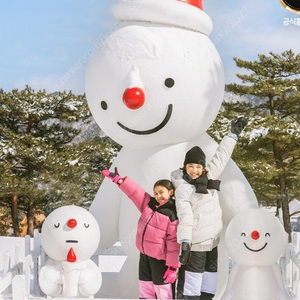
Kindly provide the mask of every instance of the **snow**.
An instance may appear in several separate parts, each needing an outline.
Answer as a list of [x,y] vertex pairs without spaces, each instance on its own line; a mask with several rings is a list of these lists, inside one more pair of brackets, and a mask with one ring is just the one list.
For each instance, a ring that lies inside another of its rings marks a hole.
[[80,103],[78,102],[66,102],[68,103],[63,104],[67,107],[72,111],[76,111],[78,110],[77,106],[80,106],[78,104]]
[[137,66],[133,64],[131,72],[127,75],[126,79],[128,88],[133,88],[135,87],[144,88],[144,86],[140,78],[139,72]]
[[98,256],[98,261],[99,267],[102,273],[109,272],[120,272],[121,269],[127,258],[127,256],[104,255],[100,255],[102,256]]
[[238,95],[231,92],[225,90],[224,97],[223,101],[227,103],[236,103],[240,102],[251,103],[257,105],[259,105],[266,102],[266,100],[265,100],[253,95]]
[[268,134],[269,128],[261,127],[257,129],[253,129],[250,133],[249,136],[250,142],[253,140],[255,140],[260,137],[266,136]]
[[8,155],[7,154],[15,155],[15,152],[13,148],[9,147],[10,148],[3,148],[3,150],[2,150],[4,154]]
[[68,161],[70,165],[76,165],[79,161],[79,159],[75,159],[77,160],[69,161]]

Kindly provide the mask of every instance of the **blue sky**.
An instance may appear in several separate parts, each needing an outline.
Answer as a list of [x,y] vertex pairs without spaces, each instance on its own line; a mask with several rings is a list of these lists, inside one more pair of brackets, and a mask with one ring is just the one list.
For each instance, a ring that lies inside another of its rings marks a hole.
[[[27,84],[36,90],[44,88],[50,92],[57,90],[71,90],[76,94],[84,93],[84,80],[86,63],[92,48],[113,26],[115,22],[110,11],[112,0],[1,0],[0,5],[0,88],[9,91],[14,88],[22,89]],[[226,0],[203,0],[204,9],[214,22],[214,29],[210,37],[219,52],[224,64],[226,83],[237,82],[235,74],[243,71],[236,67],[232,58],[236,57],[247,60],[253,60],[257,58],[257,54],[267,54],[271,51],[278,53],[291,49],[296,53],[300,53],[299,35],[300,31],[300,15],[284,9],[278,0]],[[285,18],[294,19],[299,18],[299,25],[290,24],[286,26],[282,23]]]

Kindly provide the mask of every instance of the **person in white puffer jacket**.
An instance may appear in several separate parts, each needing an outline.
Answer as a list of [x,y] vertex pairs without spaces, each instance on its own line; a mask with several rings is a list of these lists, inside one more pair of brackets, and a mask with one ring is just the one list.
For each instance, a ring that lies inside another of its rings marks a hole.
[[219,203],[218,192],[221,182],[217,179],[222,172],[231,156],[239,135],[247,124],[247,120],[243,117],[241,117],[231,122],[231,131],[221,142],[210,162],[206,166],[206,156],[200,147],[196,146],[192,148],[186,153],[183,168],[175,170],[171,174],[171,180],[175,188],[176,205],[179,222],[177,230],[177,237],[178,241],[181,245],[181,249],[179,259],[182,265],[179,271],[177,287],[177,299],[205,299],[209,300],[213,298],[216,291],[217,277],[217,267],[219,234],[222,229],[222,211]]

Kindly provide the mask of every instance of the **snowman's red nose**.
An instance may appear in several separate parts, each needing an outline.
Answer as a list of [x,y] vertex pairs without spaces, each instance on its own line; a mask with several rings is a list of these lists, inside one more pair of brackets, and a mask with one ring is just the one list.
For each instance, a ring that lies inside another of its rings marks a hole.
[[74,219],[69,219],[67,222],[67,226],[70,228],[75,228],[77,225],[77,221]]
[[253,231],[251,234],[252,239],[256,240],[259,239],[260,235],[258,231]]
[[141,88],[135,87],[133,88],[129,88],[124,91],[123,96],[123,101],[126,106],[131,109],[137,109],[141,107],[144,104],[145,100],[145,96],[144,92]]

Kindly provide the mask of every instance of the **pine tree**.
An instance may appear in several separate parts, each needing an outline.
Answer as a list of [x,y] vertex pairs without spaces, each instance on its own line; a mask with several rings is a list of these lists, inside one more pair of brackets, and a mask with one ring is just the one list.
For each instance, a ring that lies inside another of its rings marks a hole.
[[300,117],[300,54],[296,55],[290,50],[278,55],[270,51],[269,56],[258,55],[258,61],[245,61],[234,57],[237,66],[248,70],[247,74],[236,74],[242,80],[242,84],[231,84],[227,85],[228,90],[240,95],[254,95],[261,99],[261,103],[251,103],[240,105],[237,111],[243,114],[247,114],[250,121],[250,127],[248,126],[246,137],[242,140],[243,150],[239,153],[240,157],[244,155],[244,159],[239,159],[243,170],[246,175],[251,173],[252,183],[255,179],[255,191],[261,200],[268,202],[277,200],[277,206],[282,208],[285,231],[290,235],[291,231],[288,202],[299,195],[299,186],[300,154],[299,148],[300,144],[300,129],[299,125]]
[[[13,229],[15,236],[19,235],[20,212],[24,212],[27,216],[29,234],[33,234],[34,222],[33,218],[35,209],[41,209],[48,213],[58,206],[69,204],[88,206],[101,182],[100,170],[101,166],[95,166],[102,159],[104,168],[110,165],[110,161],[113,156],[111,152],[115,146],[111,142],[90,140],[72,143],[75,137],[80,133],[80,129],[75,129],[72,125],[76,122],[89,122],[91,115],[82,95],[76,96],[71,93],[62,92],[51,94],[41,91],[36,92],[27,86],[23,91],[14,90],[7,93],[0,89],[0,169],[1,173],[0,182],[0,205],[10,210]],[[94,166],[92,171],[90,164]]]

